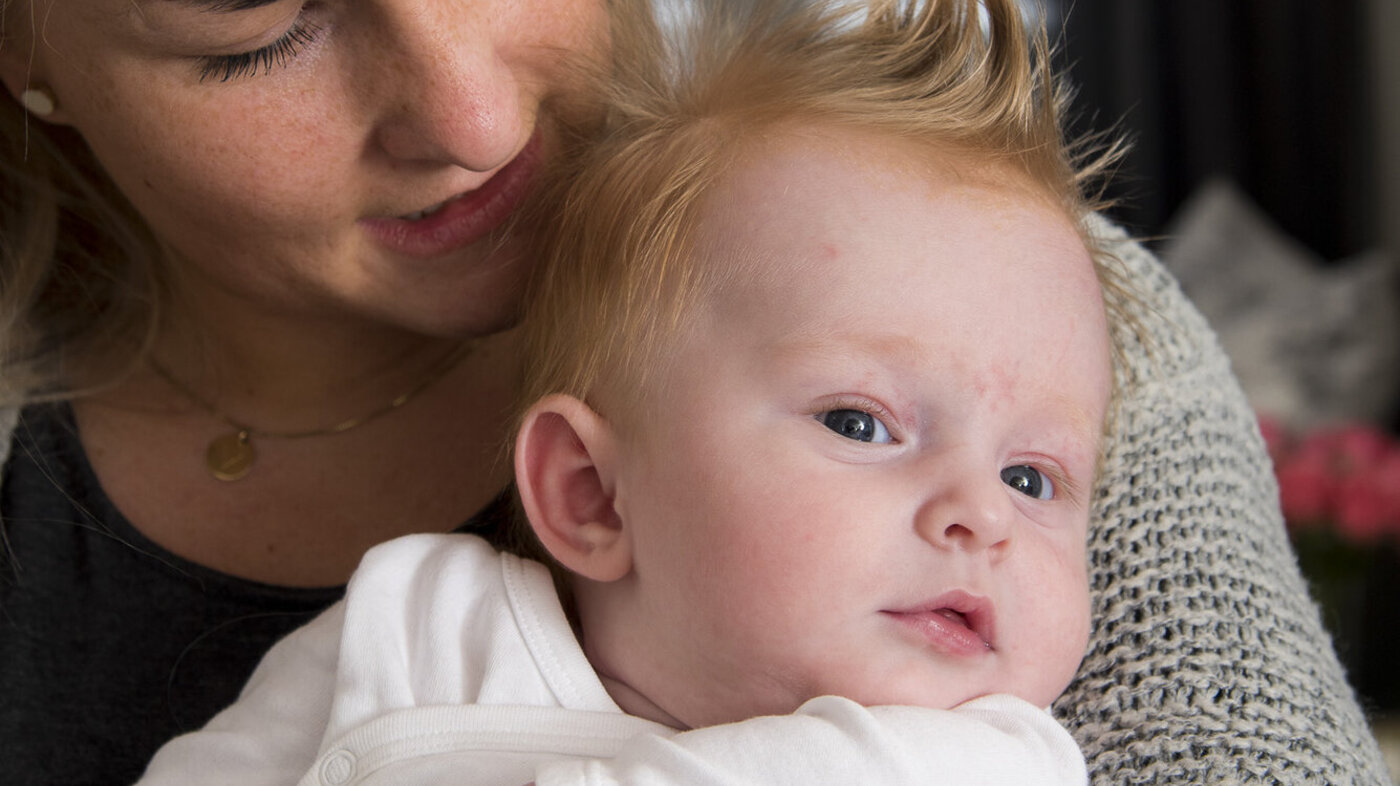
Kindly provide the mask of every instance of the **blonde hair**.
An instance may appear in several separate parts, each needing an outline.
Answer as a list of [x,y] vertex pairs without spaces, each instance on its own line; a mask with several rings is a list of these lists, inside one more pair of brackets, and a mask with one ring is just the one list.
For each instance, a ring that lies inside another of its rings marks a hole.
[[[1067,97],[1049,67],[1049,46],[1044,29],[1027,30],[1017,0],[875,0],[827,3],[769,0],[763,3],[698,3],[686,35],[615,42],[618,70],[607,89],[608,116],[599,139],[582,140],[541,199],[546,230],[525,318],[526,364],[523,403],[553,392],[565,392],[593,404],[606,389],[619,391],[613,406],[635,404],[665,361],[664,340],[681,326],[691,302],[705,291],[711,276],[689,252],[701,202],[754,139],[785,125],[827,124],[871,130],[970,160],[1000,163],[1026,178],[1077,219],[1101,207],[1087,187],[1117,155],[1113,147],[1088,156],[1066,141],[1060,119]],[[1106,292],[1123,290],[1115,266],[1080,220],[1081,235],[1094,256],[1112,321],[1126,319]]]
[[[12,406],[39,399],[62,398],[113,380],[134,362],[154,329],[163,294],[158,275],[159,246],[140,216],[110,180],[76,131],[35,119],[7,95],[0,99],[0,406]],[[16,33],[27,29],[28,3],[21,0],[0,0],[0,51],[32,45]]]

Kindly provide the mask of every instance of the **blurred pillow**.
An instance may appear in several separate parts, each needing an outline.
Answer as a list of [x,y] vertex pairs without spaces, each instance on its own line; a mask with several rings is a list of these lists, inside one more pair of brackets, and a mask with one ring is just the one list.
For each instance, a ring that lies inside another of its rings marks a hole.
[[1346,420],[1390,422],[1400,398],[1400,293],[1392,259],[1377,251],[1331,265],[1283,232],[1247,197],[1229,182],[1209,181],[1175,215],[1160,256],[1217,333],[1252,407],[1294,427],[1304,428],[1324,422]]

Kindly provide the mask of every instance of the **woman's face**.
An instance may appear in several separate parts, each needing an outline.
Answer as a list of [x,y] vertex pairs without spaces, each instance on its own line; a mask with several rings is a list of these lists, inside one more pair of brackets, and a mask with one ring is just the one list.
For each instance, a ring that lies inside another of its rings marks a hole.
[[524,264],[500,226],[518,203],[541,155],[548,155],[556,125],[549,102],[571,94],[566,56],[600,57],[608,42],[604,0],[32,0],[33,57],[5,74],[13,91],[15,68],[27,69],[28,84],[49,85],[60,108],[49,120],[73,126],[179,262],[178,292],[194,308],[221,302],[250,303],[271,313],[369,320],[431,334],[481,333],[500,328],[512,318]]

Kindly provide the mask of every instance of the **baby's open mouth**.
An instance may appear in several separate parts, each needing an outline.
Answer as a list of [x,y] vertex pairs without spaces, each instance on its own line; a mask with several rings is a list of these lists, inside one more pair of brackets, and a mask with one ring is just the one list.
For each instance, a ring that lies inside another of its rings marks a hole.
[[965,627],[972,628],[965,614],[949,608],[944,607],[933,612]]
[[988,599],[960,590],[955,590],[940,595],[927,602],[900,608],[887,609],[883,613],[900,622],[905,629],[914,633],[923,641],[937,650],[952,654],[971,656],[995,650],[995,628],[993,607]]

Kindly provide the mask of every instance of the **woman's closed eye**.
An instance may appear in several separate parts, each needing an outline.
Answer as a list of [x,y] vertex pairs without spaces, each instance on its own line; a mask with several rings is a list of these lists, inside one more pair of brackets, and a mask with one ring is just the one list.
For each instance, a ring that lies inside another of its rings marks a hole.
[[307,20],[304,14],[299,16],[288,30],[274,42],[258,49],[248,52],[223,55],[205,55],[198,58],[201,82],[213,78],[220,82],[226,82],[243,77],[253,76],[286,66],[307,46],[314,43],[321,29]]
[[1033,498],[1043,500],[1049,500],[1055,498],[1055,487],[1049,476],[1037,469],[1029,465],[1017,465],[1002,469],[1000,475],[1003,483],[1015,490]]
[[825,427],[842,436],[855,441],[883,444],[894,442],[884,422],[871,413],[859,409],[843,408],[817,413],[815,416]]

